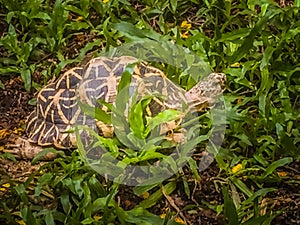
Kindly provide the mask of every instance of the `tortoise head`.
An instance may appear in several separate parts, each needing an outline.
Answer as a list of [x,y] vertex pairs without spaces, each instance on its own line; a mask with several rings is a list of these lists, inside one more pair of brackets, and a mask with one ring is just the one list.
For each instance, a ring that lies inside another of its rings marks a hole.
[[187,102],[192,111],[201,111],[207,108],[210,108],[214,104],[217,99],[218,96],[223,92],[225,85],[226,78],[225,74],[221,73],[211,73],[204,79],[198,83],[191,89],[187,92],[186,92],[185,96],[187,100]]

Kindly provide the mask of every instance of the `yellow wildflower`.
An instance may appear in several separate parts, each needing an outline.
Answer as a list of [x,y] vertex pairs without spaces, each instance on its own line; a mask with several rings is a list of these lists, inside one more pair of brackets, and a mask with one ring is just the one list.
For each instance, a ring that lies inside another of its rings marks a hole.
[[8,130],[7,129],[4,129],[0,130],[0,139],[4,139],[6,137],[10,134]]
[[281,172],[277,172],[277,175],[280,177],[286,177],[287,176],[287,172],[283,171],[279,171]]
[[186,21],[184,21],[182,22],[180,27],[185,30],[190,30],[192,26],[191,24]]
[[21,225],[25,225],[27,224],[23,221],[25,220],[16,220],[17,223]]
[[241,163],[240,163],[236,165],[232,168],[232,173],[236,173],[242,169],[243,167]]
[[6,183],[2,185],[2,187],[9,188],[10,187],[10,183]]
[[99,221],[101,218],[102,220],[102,216],[100,216],[96,214],[96,215],[93,216],[93,218],[95,221]]
[[143,193],[142,196],[145,200],[146,199],[149,198],[149,194],[150,196],[149,191],[148,193],[147,191]]
[[164,219],[166,216],[166,214],[164,213],[160,215],[160,218]]
[[102,0],[105,5],[109,0]]
[[181,34],[182,38],[188,38],[189,34],[189,32],[187,31]]
[[187,224],[179,217],[178,216],[175,220],[175,222],[185,225]]
[[186,21],[183,21],[180,26],[181,33],[180,31],[180,33],[182,38],[188,38],[189,34],[189,30],[191,29],[192,25]]
[[24,130],[22,127],[16,127],[15,129],[14,127],[13,133],[18,135],[22,135],[22,134]]
[[[185,225],[187,224],[179,217],[176,217],[175,220],[175,222]],[[164,213],[160,215],[160,218],[164,219],[166,216],[166,214]]]
[[234,63],[229,66],[236,68],[239,68],[241,65],[241,63],[237,62]]
[[75,20],[76,21],[82,21],[83,19],[83,17],[82,16],[78,16]]

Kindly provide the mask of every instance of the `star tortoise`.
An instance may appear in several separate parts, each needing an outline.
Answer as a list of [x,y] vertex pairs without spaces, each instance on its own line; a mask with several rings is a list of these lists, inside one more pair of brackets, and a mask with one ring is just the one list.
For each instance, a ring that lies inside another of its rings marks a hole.
[[[75,132],[68,132],[77,124],[88,124],[87,118],[79,106],[78,100],[94,107],[101,107],[106,110],[108,109],[103,105],[99,104],[99,99],[109,103],[114,103],[117,95],[119,82],[126,67],[130,64],[136,64],[132,76],[129,91],[137,90],[139,96],[143,96],[157,92],[161,93],[165,98],[153,97],[154,106],[150,109],[151,113],[156,114],[166,109],[181,109],[183,104],[186,104],[190,110],[197,111],[201,111],[209,107],[222,92],[226,78],[224,74],[220,73],[211,73],[205,79],[201,81],[188,91],[182,89],[167,78],[161,70],[148,65],[144,62],[139,62],[136,58],[128,56],[112,57],[114,58],[100,57],[91,60],[83,67],[76,67],[71,69],[58,78],[55,82],[49,84],[39,91],[37,98],[37,104],[35,109],[29,116],[27,122],[27,126],[25,131],[27,138],[21,138],[20,144],[24,146],[19,150],[18,155],[23,158],[32,158],[41,150],[43,146],[53,146],[59,149],[72,149],[77,147]],[[104,136],[110,136],[112,131],[112,126],[100,122],[99,129],[99,133]]]

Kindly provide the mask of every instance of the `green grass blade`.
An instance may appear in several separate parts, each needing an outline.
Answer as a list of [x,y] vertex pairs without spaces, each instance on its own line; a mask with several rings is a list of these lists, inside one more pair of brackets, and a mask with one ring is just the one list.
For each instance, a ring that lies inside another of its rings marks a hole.
[[264,178],[265,178],[269,175],[271,174],[279,167],[285,166],[285,165],[290,163],[294,160],[293,159],[292,157],[286,157],[281,159],[280,159],[270,164],[266,169],[263,175],[261,176]]
[[228,187],[223,186],[222,191],[224,198],[224,215],[227,219],[228,221],[228,225],[239,225],[239,222],[237,212],[233,201],[229,193],[229,191]]
[[245,39],[242,44],[239,48],[229,59],[230,63],[233,63],[238,61],[247,54],[252,47],[257,34],[262,31],[262,29],[266,22],[277,14],[280,13],[280,10],[270,9],[255,25],[253,29],[251,30],[249,34]]

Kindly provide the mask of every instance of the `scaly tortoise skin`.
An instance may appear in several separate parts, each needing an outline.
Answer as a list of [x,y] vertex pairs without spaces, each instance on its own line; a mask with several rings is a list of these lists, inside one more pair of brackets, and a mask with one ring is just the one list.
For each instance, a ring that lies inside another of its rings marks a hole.
[[[226,78],[224,74],[220,73],[212,73],[193,87],[191,90],[187,91],[177,86],[166,77],[163,72],[156,68],[150,66],[143,62],[138,62],[137,58],[125,56],[111,58],[103,57],[95,58],[89,61],[83,68],[79,67],[72,68],[61,76],[54,82],[47,85],[38,93],[36,109],[32,112],[28,118],[26,130],[27,139],[22,138],[17,142],[21,146],[16,154],[23,158],[31,159],[45,146],[53,146],[59,149],[72,149],[77,147],[75,132],[66,132],[73,128],[75,124],[87,124],[87,118],[78,105],[78,100],[94,107],[103,107],[96,101],[100,99],[108,103],[114,103],[116,99],[118,87],[121,77],[127,65],[136,63],[132,77],[130,86],[130,90],[137,89],[138,95],[143,96],[159,91],[164,96],[168,97],[164,100],[154,97],[154,107],[151,109],[152,113],[156,114],[166,109],[181,109],[184,102],[192,111],[201,111],[209,107],[222,92]],[[111,126],[100,123],[99,127],[101,135],[108,137],[111,135]],[[104,131],[106,127],[108,131]]]

